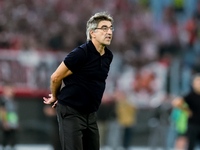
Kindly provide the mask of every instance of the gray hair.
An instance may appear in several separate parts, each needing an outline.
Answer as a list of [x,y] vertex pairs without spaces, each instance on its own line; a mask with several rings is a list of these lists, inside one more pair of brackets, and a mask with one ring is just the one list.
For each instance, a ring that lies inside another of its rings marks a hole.
[[106,12],[101,12],[94,14],[87,22],[86,31],[87,41],[91,40],[90,30],[91,32],[91,30],[95,30],[95,29],[98,25],[100,21],[105,21],[103,20],[110,21],[113,25],[113,18]]

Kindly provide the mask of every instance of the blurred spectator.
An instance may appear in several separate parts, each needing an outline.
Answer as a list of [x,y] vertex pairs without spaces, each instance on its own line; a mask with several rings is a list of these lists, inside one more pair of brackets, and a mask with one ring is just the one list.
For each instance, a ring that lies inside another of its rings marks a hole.
[[157,149],[159,147],[164,148],[165,150],[166,146],[166,139],[168,132],[167,132],[170,122],[169,123],[169,118],[172,106],[171,105],[171,99],[169,95],[166,95],[164,99],[161,104],[156,107],[153,115],[152,118],[149,119],[148,124],[151,129],[149,137],[149,145],[152,150]]
[[196,9],[194,13],[194,15],[198,20],[199,22],[200,20],[200,1],[198,0],[197,0]]
[[[187,125],[188,113],[183,110],[177,108],[173,108],[172,112],[171,113],[170,121],[170,125],[167,136],[167,148],[169,149],[176,148],[174,149],[184,150],[186,148],[187,142],[186,135]],[[188,104],[183,104],[186,105]]]
[[184,0],[173,0],[173,4],[176,12],[183,12],[184,10]]
[[27,76],[27,82],[29,87],[32,88],[36,88],[36,82],[34,77],[32,77],[37,75],[37,73],[36,69],[39,64],[39,56],[38,51],[37,51],[35,46],[35,42],[33,38],[29,36],[28,35],[26,39],[23,39],[22,49],[19,51],[18,56],[18,60],[23,67],[25,67]]
[[60,139],[59,137],[58,124],[56,114],[56,110],[54,109],[50,106],[45,105],[44,108],[44,112],[46,116],[50,119],[50,123],[52,126],[51,130],[47,132],[50,134],[50,145],[51,143],[54,149],[55,150],[59,150],[63,149],[61,147]]
[[[187,133],[188,145],[187,150],[194,150],[199,139],[200,133],[200,127],[199,129],[200,123],[200,119],[199,121],[200,115],[200,111],[199,113],[200,107],[200,103],[199,98],[200,100],[200,75],[198,74],[196,74],[193,79],[192,84],[192,90],[186,95],[185,96],[176,98],[173,102],[173,106],[183,110],[188,113],[189,118],[188,119],[188,124]],[[185,106],[185,102],[186,103],[188,107]]]
[[175,17],[175,15],[174,8],[171,6],[169,6],[164,9],[163,14],[162,22],[155,26],[158,28],[156,29],[158,36],[159,40],[158,45],[160,58],[162,58],[164,54],[169,54],[173,56],[175,56],[179,55],[181,51],[179,35],[179,25]]
[[3,87],[3,91],[2,96],[0,100],[0,116],[2,129],[3,133],[3,138],[2,136],[3,141],[2,142],[3,148],[6,148],[6,146],[12,146],[10,147],[14,150],[14,146],[16,145],[17,140],[16,133],[17,135],[18,124],[19,126],[18,121],[17,106],[15,101],[14,100],[14,93],[12,85],[6,83]]
[[196,40],[198,34],[197,30],[198,32],[198,23],[197,16],[194,15],[190,18],[192,19],[187,20],[186,25],[185,24],[186,28],[185,26],[187,33],[188,31],[188,46],[192,47],[194,44]]
[[119,123],[121,127],[120,127],[122,132],[121,136],[122,140],[122,147],[126,150],[129,148],[130,148],[132,141],[133,143],[134,133],[134,126],[136,123],[136,109],[135,105],[130,102],[127,97],[125,93],[121,91],[116,91],[115,95],[116,101],[116,114],[118,122]]
[[116,119],[115,114],[115,102],[113,96],[108,94],[109,93],[105,93],[103,96],[102,100],[102,104],[100,106],[98,111],[97,112],[98,125],[99,129],[100,139],[100,145],[101,147],[105,147],[108,146],[108,133],[110,132],[109,129],[109,124],[111,121]]

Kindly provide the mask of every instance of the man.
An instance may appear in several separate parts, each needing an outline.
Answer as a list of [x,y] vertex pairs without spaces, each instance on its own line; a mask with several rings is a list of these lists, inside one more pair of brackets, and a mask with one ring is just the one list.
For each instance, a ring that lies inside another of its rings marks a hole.
[[[194,76],[192,84],[192,90],[187,95],[182,98],[176,98],[172,103],[174,107],[177,107],[188,113],[189,117],[188,119],[187,132],[186,134],[188,142],[188,146],[187,150],[194,150],[195,146],[200,135],[200,74],[198,74]],[[184,104],[186,103],[187,105]]]
[[3,86],[3,92],[1,97],[0,98],[0,121],[2,126],[3,136],[2,134],[3,139],[2,144],[4,150],[9,144],[13,150],[16,143],[17,139],[16,138],[16,134],[18,127],[18,122],[17,107],[15,102],[14,101],[14,93],[12,85],[11,85],[7,83]]
[[[105,83],[113,57],[112,52],[105,46],[110,45],[112,39],[113,31],[113,20],[111,16],[105,12],[97,13],[88,20],[86,29],[87,41],[86,43],[76,48],[70,53],[66,57],[57,69],[51,76],[51,93],[49,98],[43,98],[45,104],[49,104],[54,103],[53,107],[57,106],[57,116],[59,125],[60,141],[61,139],[62,150],[99,150],[99,134],[97,125],[96,120],[96,112],[99,107],[105,87]],[[62,83],[65,85],[60,89]]]

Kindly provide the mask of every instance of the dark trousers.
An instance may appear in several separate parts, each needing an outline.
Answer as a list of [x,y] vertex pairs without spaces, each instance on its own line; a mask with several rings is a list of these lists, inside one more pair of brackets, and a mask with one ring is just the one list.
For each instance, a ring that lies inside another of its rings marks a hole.
[[194,150],[196,145],[197,145],[198,139],[199,141],[200,131],[200,126],[199,125],[189,124],[188,127],[187,135],[188,141],[188,146],[187,150]]
[[68,106],[64,106],[64,105],[58,103],[56,110],[57,110],[57,115],[59,127],[60,140],[61,142],[62,150],[99,150],[99,134],[98,127],[96,121],[96,113],[84,114],[83,114],[76,110]]
[[133,135],[133,127],[125,127],[124,130],[123,143],[123,147],[127,149],[131,144],[131,142]]
[[11,129],[9,130],[4,130],[3,133],[3,140],[2,145],[4,146],[9,145],[14,146],[16,143],[16,130],[15,129]]

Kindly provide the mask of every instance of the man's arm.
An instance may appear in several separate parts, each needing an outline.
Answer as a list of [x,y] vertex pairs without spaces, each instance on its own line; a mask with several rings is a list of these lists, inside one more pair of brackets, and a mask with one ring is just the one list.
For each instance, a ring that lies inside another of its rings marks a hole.
[[178,108],[182,110],[183,111],[187,112],[190,117],[192,115],[192,111],[188,108],[189,107],[185,105],[185,102],[183,98],[179,97],[177,98],[175,98],[172,102],[172,104],[173,106]]
[[49,94],[50,97],[49,98],[43,97],[45,105],[46,104],[50,104],[57,101],[57,93],[60,89],[62,82],[63,79],[68,76],[72,74],[72,73],[67,67],[64,63],[63,61],[56,70],[51,76],[51,84],[50,86],[51,90],[51,94]]

